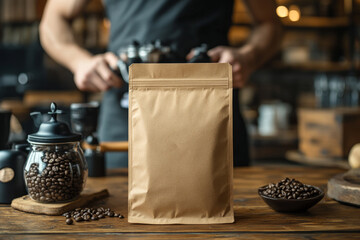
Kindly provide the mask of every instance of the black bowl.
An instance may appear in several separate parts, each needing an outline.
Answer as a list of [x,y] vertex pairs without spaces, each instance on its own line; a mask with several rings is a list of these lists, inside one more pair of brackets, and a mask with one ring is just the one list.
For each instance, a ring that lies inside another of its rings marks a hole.
[[262,193],[266,186],[261,187],[258,189],[258,193],[264,201],[266,203],[273,209],[276,211],[281,212],[302,212],[312,207],[320,201],[324,196],[324,192],[320,189],[317,187],[309,185],[306,186],[312,187],[319,191],[318,195],[314,197],[306,199],[289,199],[275,198],[264,195]]

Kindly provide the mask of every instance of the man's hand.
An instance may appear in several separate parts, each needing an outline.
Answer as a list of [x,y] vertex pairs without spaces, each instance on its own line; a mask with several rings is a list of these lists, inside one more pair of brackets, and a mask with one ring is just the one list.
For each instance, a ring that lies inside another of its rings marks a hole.
[[252,63],[254,58],[251,54],[251,51],[247,51],[247,49],[237,48],[222,46],[218,46],[208,51],[209,56],[213,62],[225,63],[229,63],[232,65],[233,77],[233,88],[242,88],[247,81],[250,75],[254,70],[255,68]]
[[118,59],[112,52],[106,52],[108,53],[92,56],[85,60],[80,61],[76,66],[74,72],[75,83],[78,88],[83,91],[89,91],[96,92],[105,91],[112,87],[120,88],[122,84],[122,80],[116,74],[112,72],[111,68],[116,68]]

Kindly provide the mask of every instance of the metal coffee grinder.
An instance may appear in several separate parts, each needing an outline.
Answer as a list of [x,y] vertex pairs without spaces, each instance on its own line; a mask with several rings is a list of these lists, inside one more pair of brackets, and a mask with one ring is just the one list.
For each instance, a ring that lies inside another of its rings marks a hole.
[[101,177],[106,175],[105,156],[104,152],[109,152],[128,151],[128,142],[102,142],[100,143],[96,135],[98,121],[99,109],[99,103],[95,102],[88,103],[74,103],[70,105],[71,113],[71,121],[72,127],[75,132],[81,133],[83,137],[82,144],[82,148],[84,151],[84,155],[88,165],[88,177]]

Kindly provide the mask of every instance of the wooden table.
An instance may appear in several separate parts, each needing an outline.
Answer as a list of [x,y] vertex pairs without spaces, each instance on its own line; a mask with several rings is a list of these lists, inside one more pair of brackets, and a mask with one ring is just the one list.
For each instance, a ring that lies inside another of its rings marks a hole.
[[236,239],[240,237],[246,239],[356,239],[360,239],[360,208],[343,205],[326,197],[318,204],[306,212],[294,214],[278,213],[269,208],[257,194],[257,188],[270,182],[275,182],[285,177],[293,177],[307,184],[317,185],[325,190],[327,181],[332,176],[345,170],[334,168],[268,166],[266,167],[248,167],[234,170],[234,186],[235,216],[236,222],[232,224],[214,225],[151,225],[131,224],[127,223],[127,170],[111,170],[106,178],[89,178],[87,184],[87,188],[99,190],[105,188],[109,189],[111,196],[107,199],[92,205],[96,207],[105,206],[125,215],[125,219],[111,218],[102,219],[98,221],[74,223],[74,225],[66,225],[64,216],[43,216],[24,213],[14,210],[7,205],[0,205],[0,239],[64,239],[68,238],[85,239],[101,239],[105,238],[116,239],[122,238],[131,239],[183,239],[187,238],[198,239],[208,239],[213,238]]

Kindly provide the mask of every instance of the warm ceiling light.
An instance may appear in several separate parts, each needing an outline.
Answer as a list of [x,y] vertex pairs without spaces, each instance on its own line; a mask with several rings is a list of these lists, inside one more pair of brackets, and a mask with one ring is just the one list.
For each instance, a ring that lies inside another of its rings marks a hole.
[[276,12],[279,17],[283,18],[288,16],[288,11],[287,7],[283,6],[279,6],[276,8]]
[[298,6],[293,5],[288,9],[290,9],[289,12],[289,17],[290,21],[296,22],[294,21],[299,21],[300,17],[300,10]]
[[289,19],[294,22],[297,21],[299,21],[300,17],[300,13],[298,11],[294,10],[290,10],[289,15]]

